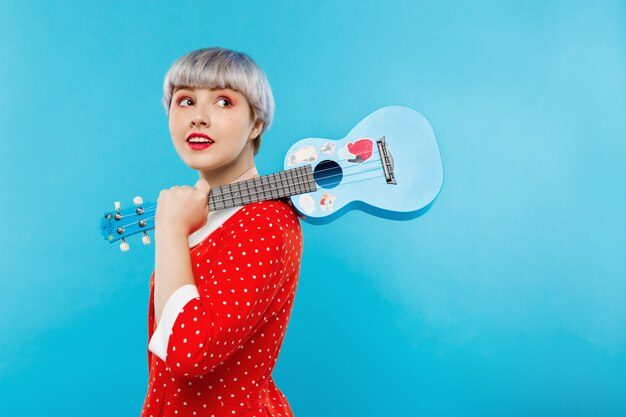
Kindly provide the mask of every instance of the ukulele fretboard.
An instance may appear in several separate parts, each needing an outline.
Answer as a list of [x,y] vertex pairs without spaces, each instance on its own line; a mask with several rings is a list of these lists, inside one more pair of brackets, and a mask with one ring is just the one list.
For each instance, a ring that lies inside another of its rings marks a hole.
[[310,165],[306,165],[284,171],[267,175],[214,188],[209,191],[209,211],[225,209],[248,204],[259,201],[263,201],[281,198],[316,191],[317,189],[313,175],[312,168]]

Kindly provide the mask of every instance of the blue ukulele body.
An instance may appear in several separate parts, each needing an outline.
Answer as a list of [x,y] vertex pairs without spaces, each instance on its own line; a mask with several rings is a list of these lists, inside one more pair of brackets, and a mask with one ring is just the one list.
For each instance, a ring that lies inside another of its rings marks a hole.
[[313,224],[322,224],[330,222],[352,209],[358,209],[376,216],[397,220],[409,220],[424,214],[431,206],[443,185],[443,169],[439,149],[432,129],[428,121],[416,111],[402,106],[390,106],[378,109],[362,120],[343,139],[335,140],[320,138],[309,138],[298,141],[288,150],[284,162],[285,170],[311,164],[317,187],[316,191],[290,196],[291,200],[303,220]]

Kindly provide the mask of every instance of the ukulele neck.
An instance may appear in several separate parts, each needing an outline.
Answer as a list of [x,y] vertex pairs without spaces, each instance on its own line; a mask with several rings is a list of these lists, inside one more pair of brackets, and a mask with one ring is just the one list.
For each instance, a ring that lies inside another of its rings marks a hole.
[[209,210],[212,211],[230,208],[244,205],[260,201],[272,200],[315,191],[317,190],[311,166],[307,165],[284,171],[250,179],[214,188],[210,190],[208,198]]

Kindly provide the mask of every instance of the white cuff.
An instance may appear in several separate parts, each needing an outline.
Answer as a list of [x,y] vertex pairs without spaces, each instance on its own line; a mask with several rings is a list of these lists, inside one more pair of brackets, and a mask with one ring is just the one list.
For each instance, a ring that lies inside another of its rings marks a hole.
[[171,295],[164,306],[161,317],[149,343],[148,348],[151,352],[160,358],[165,362],[167,354],[168,342],[174,325],[179,313],[190,300],[199,297],[199,293],[195,284],[187,284],[180,287],[175,291]]

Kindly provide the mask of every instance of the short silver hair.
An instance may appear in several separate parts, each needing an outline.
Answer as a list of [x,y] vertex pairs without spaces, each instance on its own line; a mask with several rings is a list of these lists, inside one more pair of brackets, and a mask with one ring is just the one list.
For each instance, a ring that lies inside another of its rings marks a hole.
[[273,119],[275,103],[269,82],[264,72],[247,54],[229,49],[216,47],[195,50],[181,57],[174,62],[168,71],[164,80],[162,101],[168,116],[174,89],[178,87],[211,88],[211,89],[228,88],[241,92],[246,98],[250,104],[253,121],[263,121],[263,128],[254,142],[254,155],[258,152],[262,135],[270,126]]

